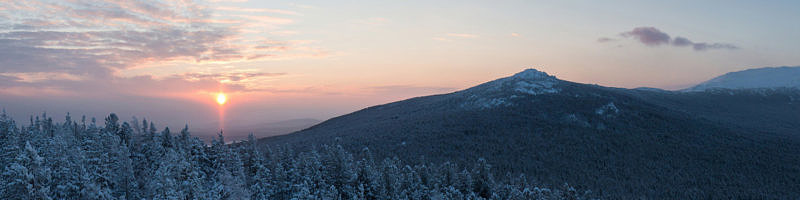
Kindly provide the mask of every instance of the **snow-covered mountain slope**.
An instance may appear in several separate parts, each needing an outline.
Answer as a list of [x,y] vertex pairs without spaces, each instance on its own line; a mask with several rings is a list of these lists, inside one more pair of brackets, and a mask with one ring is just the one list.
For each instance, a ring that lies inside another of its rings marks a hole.
[[460,104],[461,107],[466,108],[488,109],[500,106],[512,106],[512,100],[528,96],[532,96],[544,94],[553,94],[559,92],[558,84],[562,82],[555,77],[543,72],[531,68],[515,74],[512,76],[499,79],[482,84],[456,93],[468,99]]
[[692,87],[682,90],[685,91],[704,91],[708,89],[720,88],[729,89],[743,89],[766,88],[793,87],[800,88],[800,66],[789,67],[783,66],[785,67],[770,67],[751,69],[740,71],[727,73]]
[[509,89],[517,94],[526,95],[533,95],[551,93],[556,93],[560,90],[554,87],[560,82],[557,78],[546,73],[531,68],[515,74],[512,76],[485,83],[467,90],[467,92],[477,91],[483,89],[493,92],[497,92],[503,89]]
[[[490,81],[468,89],[451,93],[421,97],[375,106],[331,119],[297,133],[261,139],[262,144],[310,147],[336,143],[355,152],[367,147],[378,157],[392,157],[423,162],[448,161],[467,164],[483,156],[501,174],[524,173],[547,185],[561,185],[565,182],[594,191],[609,199],[690,199],[709,196],[724,198],[762,197],[766,194],[777,194],[773,198],[800,196],[800,189],[800,179],[786,176],[780,172],[800,171],[800,144],[800,92],[796,90],[773,90],[766,92],[749,92],[742,90],[727,92],[673,92],[612,88],[561,80],[534,69],[529,69],[511,76]],[[647,191],[634,194],[629,191]]]

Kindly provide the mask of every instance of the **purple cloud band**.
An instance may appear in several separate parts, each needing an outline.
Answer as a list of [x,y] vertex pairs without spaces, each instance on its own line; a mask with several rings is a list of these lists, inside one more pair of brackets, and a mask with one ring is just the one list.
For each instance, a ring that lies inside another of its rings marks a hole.
[[669,43],[670,41],[670,36],[667,34],[653,27],[638,27],[630,31],[619,34],[624,37],[632,37],[637,39],[643,44],[650,46],[656,46]]
[[[684,47],[691,46],[696,51],[701,51],[717,49],[727,49],[731,50],[735,49],[739,49],[739,47],[733,44],[723,43],[694,42],[684,37],[677,36],[674,39],[666,33],[654,27],[637,27],[632,30],[618,34],[623,38],[632,38],[637,40],[644,45],[654,47],[654,46],[669,45],[677,47]],[[616,41],[614,38],[602,37],[597,40],[599,42],[611,42]]]

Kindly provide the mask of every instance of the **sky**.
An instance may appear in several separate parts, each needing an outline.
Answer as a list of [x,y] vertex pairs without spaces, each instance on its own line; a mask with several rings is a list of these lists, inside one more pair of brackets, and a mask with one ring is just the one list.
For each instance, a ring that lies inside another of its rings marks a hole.
[[[19,121],[45,111],[59,122],[65,114],[102,118],[112,111],[123,119],[146,118],[158,122],[160,126],[180,127],[187,123],[198,128],[308,118],[323,120],[371,106],[413,97],[457,91],[533,67],[565,80],[624,88],[647,87],[682,89],[728,72],[760,67],[800,65],[800,22],[800,3],[793,1],[471,1],[255,1],[241,0],[181,1],[93,1],[89,0],[39,1],[0,0],[0,105]],[[228,102],[221,107],[214,102],[219,91],[228,94]]]

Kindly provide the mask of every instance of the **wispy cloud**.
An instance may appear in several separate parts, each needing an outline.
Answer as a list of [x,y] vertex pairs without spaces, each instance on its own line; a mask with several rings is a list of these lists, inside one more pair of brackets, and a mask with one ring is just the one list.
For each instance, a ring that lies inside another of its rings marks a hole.
[[474,39],[479,37],[478,35],[465,33],[447,33],[439,36],[433,37],[432,39],[440,41],[449,42],[451,42],[460,39]]
[[447,33],[446,36],[460,38],[476,38],[480,37],[478,35],[462,33]]
[[703,42],[697,43],[683,37],[677,37],[672,41],[672,45],[681,47],[684,46],[692,46],[694,50],[701,51],[711,49],[739,49],[736,45],[724,43],[707,43]]
[[639,40],[643,44],[650,46],[656,46],[664,44],[668,44],[670,41],[670,36],[667,34],[653,27],[637,27],[630,31],[619,34],[624,37],[631,37]]
[[[161,82],[186,86],[193,84],[205,87],[225,81],[234,88],[243,86],[235,82],[276,74],[266,73],[181,74],[164,78],[123,77],[119,72],[155,63],[181,62],[194,64],[247,62],[268,59],[290,59],[304,57],[323,57],[331,54],[308,43],[289,41],[278,41],[262,37],[244,37],[245,31],[256,30],[263,36],[270,32],[293,32],[279,29],[283,25],[294,23],[294,19],[270,15],[299,16],[298,12],[263,8],[214,7],[191,1],[109,1],[76,0],[72,1],[0,1],[0,16],[3,20],[0,24],[0,79],[4,88],[17,87],[79,90],[104,85],[98,89],[119,90],[104,87],[121,87],[130,80],[143,81],[158,89]],[[232,12],[236,14],[220,16],[213,12]]]
[[159,78],[148,75],[144,75],[128,77],[109,77],[101,79],[84,79],[80,77],[63,76],[65,74],[49,73],[17,74],[8,75],[0,73],[0,81],[4,82],[0,87],[0,94],[20,95],[19,91],[48,91],[53,95],[62,95],[79,94],[88,96],[115,95],[130,95],[158,97],[188,95],[200,93],[211,93],[221,89],[231,93],[262,91],[270,92],[253,85],[253,80],[283,76],[287,73],[241,72],[223,72],[221,73],[191,73],[177,74]]
[[99,71],[104,74],[146,62],[189,58],[196,61],[211,61],[241,59],[241,45],[234,42],[236,30],[223,23],[216,23],[210,20],[210,11],[201,5],[192,3],[177,5],[166,5],[162,2],[122,1],[117,3],[103,2],[69,2],[12,1],[4,3],[4,7],[15,8],[1,13],[8,17],[11,24],[2,28],[0,35],[0,60],[3,66],[0,72],[49,72],[58,71],[77,74],[95,73]]
[[600,37],[602,38],[598,38],[597,41],[598,42],[604,43],[605,42],[612,42],[617,40],[612,38],[606,37]]
[[514,37],[518,37],[522,36],[518,33],[513,32],[513,33],[510,34],[510,36]]
[[382,93],[405,94],[427,94],[438,93],[451,92],[456,90],[458,88],[448,87],[436,87],[426,86],[404,85],[385,85],[381,86],[376,86],[363,88],[369,91],[376,93]]
[[245,22],[253,24],[276,24],[281,25],[286,24],[290,24],[294,22],[294,20],[286,18],[277,17],[265,15],[227,15],[230,16],[238,17],[247,21],[239,21],[243,23]]
[[261,8],[247,8],[241,7],[225,6],[222,6],[218,7],[214,7],[215,10],[220,11],[240,12],[251,13],[272,13],[288,15],[301,15],[300,13],[293,11],[277,9]]
[[[739,47],[733,44],[725,43],[694,42],[684,37],[679,36],[674,38],[674,39],[666,33],[654,27],[637,27],[632,30],[618,34],[621,38],[632,38],[645,45],[650,47],[665,45],[671,45],[677,47],[682,47],[691,46],[694,50],[699,51],[718,49],[739,49]],[[617,39],[606,37],[602,37],[597,40],[599,42],[612,42],[617,41]]]
[[215,73],[217,74],[209,73],[187,73],[180,75],[176,75],[173,77],[179,77],[186,80],[200,80],[209,79],[219,81],[241,81],[246,79],[264,77],[272,77],[285,75],[285,73],[276,73],[254,72],[240,72],[238,73]]

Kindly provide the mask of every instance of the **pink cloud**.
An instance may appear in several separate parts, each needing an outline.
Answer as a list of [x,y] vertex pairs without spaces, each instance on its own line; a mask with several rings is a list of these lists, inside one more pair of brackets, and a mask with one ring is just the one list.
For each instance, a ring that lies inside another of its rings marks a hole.
[[448,33],[445,35],[450,37],[465,38],[475,38],[479,37],[478,35],[462,33]]
[[[93,74],[101,76],[109,76],[115,71],[149,63],[179,60],[188,60],[196,62],[235,62],[282,57],[277,52],[285,52],[291,49],[304,49],[290,47],[295,43],[289,43],[279,46],[260,46],[244,41],[240,35],[244,26],[251,30],[293,23],[292,19],[263,15],[251,15],[245,14],[231,15],[226,18],[213,18],[213,8],[191,1],[180,2],[140,1],[86,2],[80,1],[54,2],[40,1],[12,1],[7,3],[9,8],[0,12],[3,16],[11,16],[12,30],[0,34],[0,73],[9,72],[59,72],[77,74]],[[268,12],[295,15],[295,12],[260,8],[240,8],[249,12]],[[227,10],[241,9],[236,7],[223,7],[216,9]],[[294,57],[303,52],[295,52],[288,57]],[[318,52],[307,52],[314,55]]]
[[[164,68],[170,68],[163,63],[174,63],[189,64],[250,62],[260,60],[271,60],[328,57],[331,53],[304,40],[280,41],[272,40],[268,33],[275,31],[292,32],[278,29],[282,25],[294,23],[293,19],[268,15],[275,14],[298,16],[297,12],[261,8],[213,7],[192,1],[56,1],[4,1],[0,14],[10,25],[6,31],[0,33],[0,87],[5,91],[48,91],[53,94],[64,94],[70,91],[81,93],[127,94],[132,93],[152,95],[154,88],[176,92],[217,90],[218,86],[226,87],[234,92],[257,91],[255,87],[244,82],[280,75],[272,73],[254,72],[221,72],[214,74],[181,73],[159,78],[147,76],[125,77],[120,73],[130,69],[146,67],[157,64]],[[253,39],[244,36],[244,30],[263,30],[262,38]],[[213,13],[220,10],[239,13],[234,15],[218,16]]]
[[267,13],[273,13],[289,15],[300,15],[300,13],[293,11],[276,9],[260,8],[249,8],[237,7],[227,6],[224,6],[220,7],[216,7],[213,9],[221,11],[240,12],[249,12],[256,13],[260,12]]

